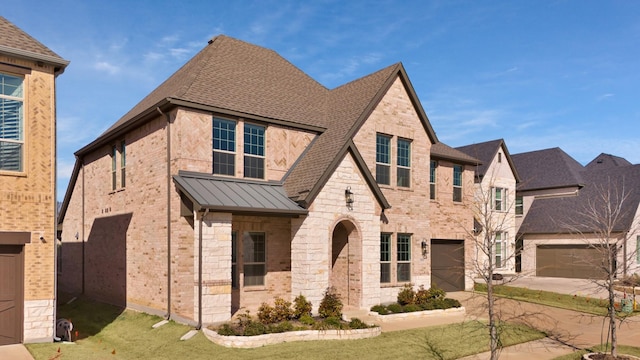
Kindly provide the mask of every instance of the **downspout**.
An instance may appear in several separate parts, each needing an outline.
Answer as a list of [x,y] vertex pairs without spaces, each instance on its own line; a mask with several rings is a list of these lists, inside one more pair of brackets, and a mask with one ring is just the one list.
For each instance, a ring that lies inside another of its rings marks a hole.
[[82,219],[81,224],[82,224],[81,228],[82,246],[82,262],[81,266],[82,270],[82,277],[81,292],[84,296],[85,292],[85,219],[85,168],[84,159],[81,159],[82,163],[81,172],[82,170]]
[[198,258],[199,261],[198,266],[198,324],[195,330],[201,330],[202,326],[202,264],[203,242],[202,230],[203,228],[203,220],[207,215],[210,209],[206,208],[199,222],[199,235]]
[[171,146],[170,115],[162,112],[162,111],[158,106],[156,109],[160,114],[161,116],[165,116],[167,123],[167,139],[166,152],[167,162],[166,166],[167,172],[166,176],[167,196],[167,221],[166,225],[167,231],[167,312],[165,315],[165,319],[169,320],[171,317],[171,280],[172,282],[171,271],[171,168],[170,164],[171,158]]

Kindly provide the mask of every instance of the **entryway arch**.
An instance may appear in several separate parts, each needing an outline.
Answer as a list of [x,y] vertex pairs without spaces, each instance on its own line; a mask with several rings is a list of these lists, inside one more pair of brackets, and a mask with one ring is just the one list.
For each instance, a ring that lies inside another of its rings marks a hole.
[[360,232],[354,223],[349,219],[344,219],[336,224],[332,232],[330,252],[330,286],[333,286],[339,294],[342,301],[345,306],[354,307],[358,308],[361,304],[362,286],[362,241]]

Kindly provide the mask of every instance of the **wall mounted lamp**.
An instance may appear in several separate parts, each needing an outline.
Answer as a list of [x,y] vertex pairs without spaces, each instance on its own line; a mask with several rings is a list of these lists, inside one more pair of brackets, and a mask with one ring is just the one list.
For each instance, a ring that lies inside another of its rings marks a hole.
[[354,198],[354,194],[352,193],[351,188],[352,187],[348,186],[345,191],[345,200],[347,208],[349,208],[351,211],[353,208]]
[[426,259],[428,254],[428,245],[425,239],[423,239],[421,243],[422,257]]

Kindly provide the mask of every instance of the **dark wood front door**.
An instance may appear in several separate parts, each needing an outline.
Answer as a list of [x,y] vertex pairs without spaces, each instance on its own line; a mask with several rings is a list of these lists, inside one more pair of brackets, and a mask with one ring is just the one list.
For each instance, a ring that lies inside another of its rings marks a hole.
[[23,254],[24,245],[0,245],[0,345],[22,343],[23,323],[23,265],[24,261]]

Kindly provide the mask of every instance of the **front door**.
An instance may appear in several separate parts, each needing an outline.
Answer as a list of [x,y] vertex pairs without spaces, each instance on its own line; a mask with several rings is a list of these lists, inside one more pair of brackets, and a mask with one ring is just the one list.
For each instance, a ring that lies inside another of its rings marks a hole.
[[23,255],[24,245],[0,245],[0,346],[9,344],[22,343],[23,323],[23,266],[24,260]]

